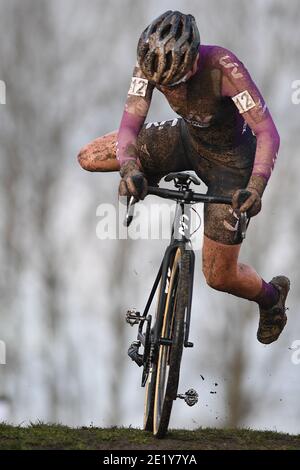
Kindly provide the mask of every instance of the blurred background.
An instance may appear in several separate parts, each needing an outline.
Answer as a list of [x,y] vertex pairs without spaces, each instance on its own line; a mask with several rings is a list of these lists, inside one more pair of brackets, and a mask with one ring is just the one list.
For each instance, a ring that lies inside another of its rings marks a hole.
[[[63,0],[0,0],[0,79],[6,83],[6,105],[0,104],[0,339],[6,343],[7,365],[0,365],[0,419],[16,424],[40,421],[79,426],[142,425],[143,391],[140,387],[140,370],[127,357],[128,344],[135,339],[135,331],[125,324],[124,316],[128,307],[142,308],[155,276],[166,241],[99,240],[96,235],[98,205],[104,203],[117,204],[118,174],[93,174],[82,171],[77,162],[78,150],[92,139],[118,128],[135,60],[136,43],[141,32],[152,19],[168,9],[179,9],[196,17],[204,44],[217,44],[229,48],[245,63],[265,98],[281,135],[281,149],[276,168],[264,197],[264,211],[251,223],[241,260],[252,264],[267,281],[282,272],[292,280],[288,326],[278,342],[266,347],[256,341],[258,317],[256,305],[206,288],[201,269],[201,251],[197,251],[197,268],[191,326],[194,349],[185,351],[180,387],[182,393],[192,386],[200,393],[199,405],[190,409],[181,402],[174,406],[171,427],[196,428],[200,426],[219,427],[237,426],[300,433],[300,366],[292,362],[292,343],[300,338],[299,242],[300,210],[298,191],[300,174],[299,155],[300,134],[299,129],[300,106],[292,103],[292,83],[300,78],[299,1],[270,0],[138,0]],[[155,94],[149,120],[164,120],[174,116],[163,97]]]

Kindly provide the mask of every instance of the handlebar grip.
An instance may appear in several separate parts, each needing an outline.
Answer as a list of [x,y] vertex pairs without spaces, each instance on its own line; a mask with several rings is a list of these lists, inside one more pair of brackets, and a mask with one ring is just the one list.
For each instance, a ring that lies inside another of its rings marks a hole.
[[238,199],[238,207],[240,208],[246,201],[251,195],[251,194],[252,193],[245,189],[246,190],[241,190]]
[[139,194],[141,194],[143,191],[144,183],[144,179],[143,175],[135,175],[131,177],[131,178]]

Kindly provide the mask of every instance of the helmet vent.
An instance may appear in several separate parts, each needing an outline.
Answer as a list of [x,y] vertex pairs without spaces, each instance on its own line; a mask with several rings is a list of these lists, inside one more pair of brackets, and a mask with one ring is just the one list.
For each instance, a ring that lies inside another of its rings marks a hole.
[[154,55],[152,59],[152,69],[155,74],[158,71],[159,59],[157,55],[158,54],[154,54]]
[[189,43],[187,44],[192,44],[194,37],[193,31],[191,29],[187,42]]
[[176,40],[180,39],[181,36],[183,31],[183,24],[181,20],[178,25],[177,32],[176,30],[175,38]]
[[163,29],[160,36],[162,38],[160,39],[165,39],[169,34],[171,30],[171,24],[168,25],[164,28]]
[[166,55],[166,70],[170,70],[172,65],[172,51],[169,51]]

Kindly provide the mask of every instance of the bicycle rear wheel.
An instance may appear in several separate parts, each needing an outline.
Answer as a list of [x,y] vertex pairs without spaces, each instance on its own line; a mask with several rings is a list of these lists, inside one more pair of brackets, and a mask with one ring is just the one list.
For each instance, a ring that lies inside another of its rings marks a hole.
[[169,423],[173,402],[176,399],[177,395],[184,338],[184,327],[185,315],[188,304],[189,296],[189,283],[191,282],[190,265],[190,253],[181,248],[177,248],[171,271],[161,330],[159,336],[162,340],[159,347],[158,358],[156,368],[154,403],[153,412],[153,435],[159,438],[164,437],[167,431]]

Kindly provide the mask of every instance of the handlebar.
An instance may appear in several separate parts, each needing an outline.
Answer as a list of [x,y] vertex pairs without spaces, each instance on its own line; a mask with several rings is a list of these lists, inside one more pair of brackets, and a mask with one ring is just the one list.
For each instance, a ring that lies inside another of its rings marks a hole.
[[[227,196],[212,196],[195,192],[189,189],[183,190],[172,190],[164,188],[154,187],[148,187],[148,195],[154,195],[166,199],[181,201],[188,204],[199,203],[221,204],[232,205],[232,198]],[[250,220],[246,213],[241,213],[239,217],[239,228],[238,232],[244,240],[246,236],[246,231]],[[132,222],[134,211],[135,198],[133,196],[129,198],[126,217],[124,225],[128,227]],[[250,194],[247,190],[241,191],[239,202],[239,207],[243,204]]]
[[148,195],[153,195],[158,196],[165,199],[177,200],[181,200],[187,203],[195,203],[200,202],[204,203],[227,204],[232,205],[232,198],[227,196],[211,196],[194,192],[190,189],[186,190],[171,190],[163,188],[155,187],[148,187]]

